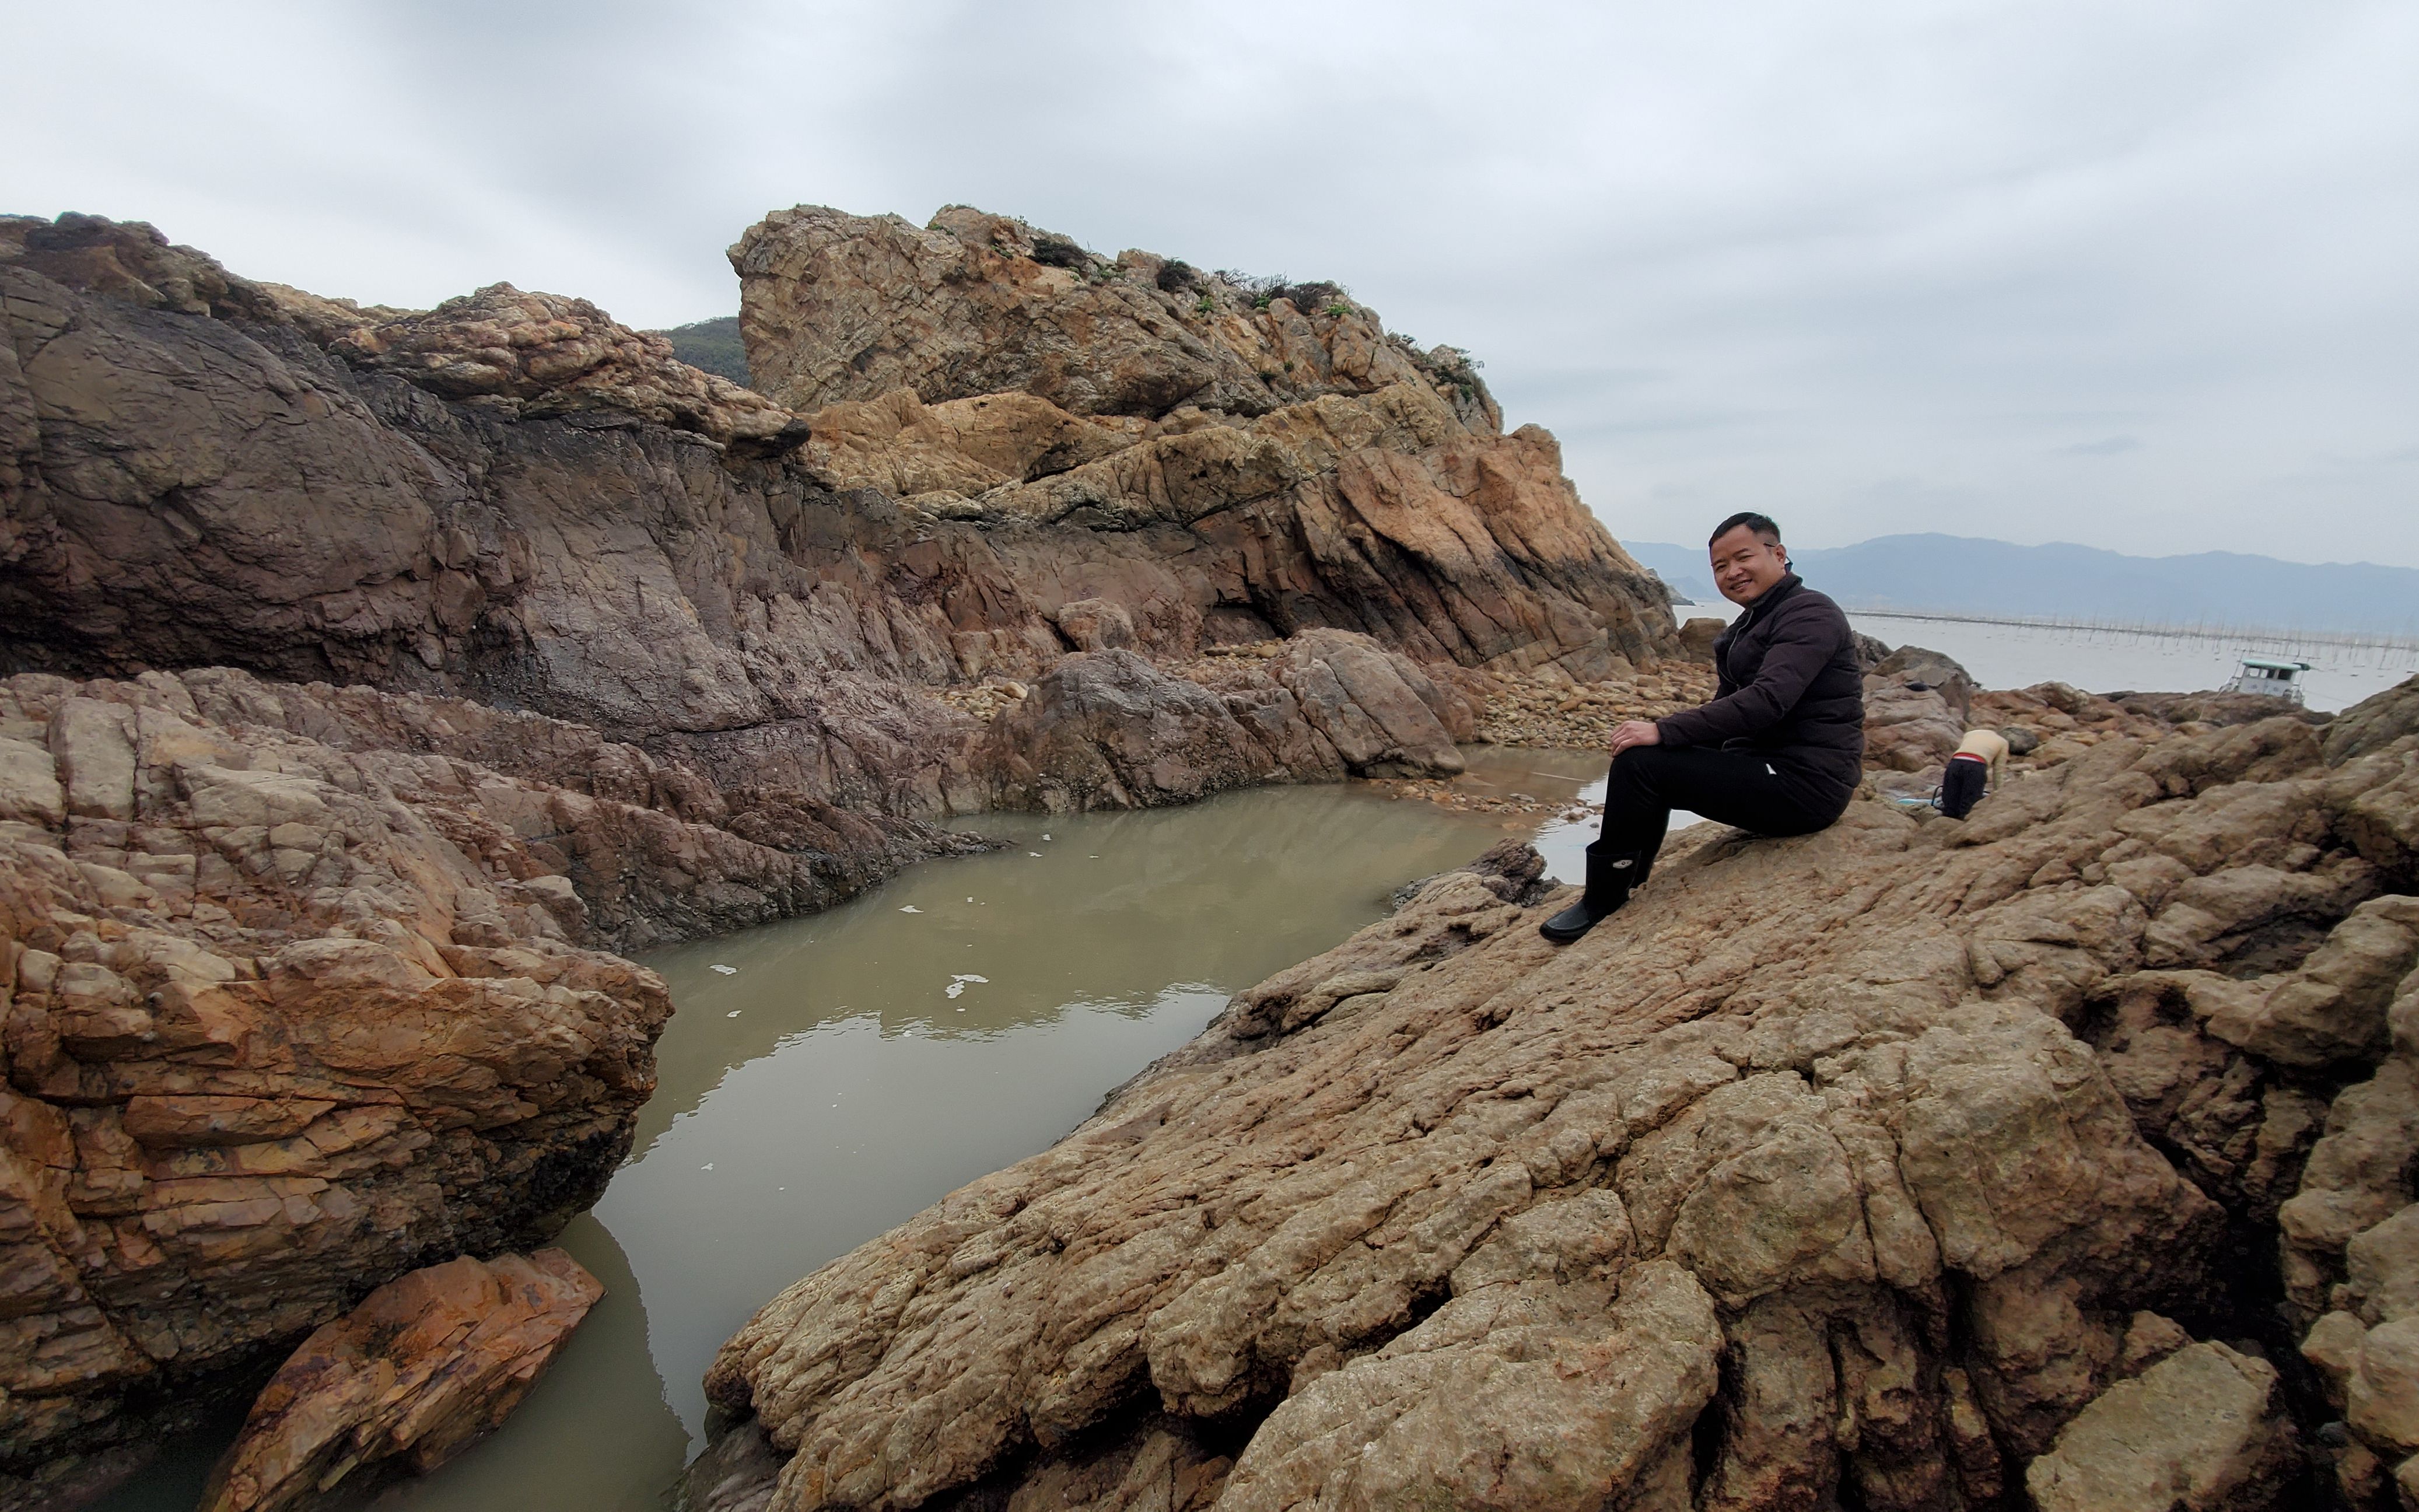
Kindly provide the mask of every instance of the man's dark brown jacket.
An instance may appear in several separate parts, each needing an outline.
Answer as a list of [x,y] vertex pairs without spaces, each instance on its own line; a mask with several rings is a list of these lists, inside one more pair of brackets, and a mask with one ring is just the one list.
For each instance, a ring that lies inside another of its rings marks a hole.
[[1835,602],[1791,573],[1784,577],[1739,615],[1714,643],[1718,687],[1715,701],[1656,720],[1662,743],[1673,747],[1712,746],[1764,751],[1794,776],[1853,790],[1860,779],[1863,737],[1862,677],[1848,620]]

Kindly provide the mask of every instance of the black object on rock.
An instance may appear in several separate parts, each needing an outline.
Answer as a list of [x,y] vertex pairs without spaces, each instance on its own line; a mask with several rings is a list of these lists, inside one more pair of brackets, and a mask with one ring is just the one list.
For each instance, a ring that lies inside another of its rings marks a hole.
[[1633,887],[1643,879],[1648,856],[1638,851],[1616,852],[1604,849],[1602,841],[1590,845],[1586,853],[1586,883],[1580,898],[1539,925],[1541,935],[1557,946],[1574,942],[1626,903]]

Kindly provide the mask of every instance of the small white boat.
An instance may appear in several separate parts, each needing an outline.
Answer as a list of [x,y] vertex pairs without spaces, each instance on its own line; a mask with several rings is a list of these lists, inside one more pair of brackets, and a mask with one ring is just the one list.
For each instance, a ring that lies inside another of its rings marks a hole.
[[2296,704],[2305,704],[2304,693],[2298,682],[2299,673],[2310,670],[2311,664],[2303,661],[2245,656],[2241,659],[2238,673],[2219,691],[2250,694],[2283,699]]

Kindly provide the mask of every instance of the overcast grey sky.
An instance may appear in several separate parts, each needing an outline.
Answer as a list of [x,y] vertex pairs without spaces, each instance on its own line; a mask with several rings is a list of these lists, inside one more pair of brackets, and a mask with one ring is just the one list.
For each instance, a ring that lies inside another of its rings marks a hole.
[[1926,528],[2157,554],[2215,548],[2419,566],[2419,7],[2409,0],[1903,0],[1460,5],[670,4],[109,5],[0,0],[0,30],[16,58],[0,109],[0,210],[146,218],[244,273],[372,301],[424,305],[495,280],[591,298],[631,325],[660,326],[736,309],[724,247],[767,208],[808,201],[921,220],[952,200],[1019,215],[1106,252],[1134,245],[1209,266],[1340,280],[1399,330],[1475,352],[1514,423],[1550,426],[1585,499],[1620,536],[1692,542],[1733,508],[1766,508],[1809,547]]

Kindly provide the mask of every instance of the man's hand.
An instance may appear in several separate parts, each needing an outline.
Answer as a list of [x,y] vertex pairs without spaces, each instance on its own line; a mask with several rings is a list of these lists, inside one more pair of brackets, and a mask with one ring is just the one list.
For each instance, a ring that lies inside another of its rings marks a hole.
[[1659,728],[1652,721],[1633,720],[1623,723],[1615,729],[1610,738],[1610,753],[1616,757],[1630,747],[1660,745]]

